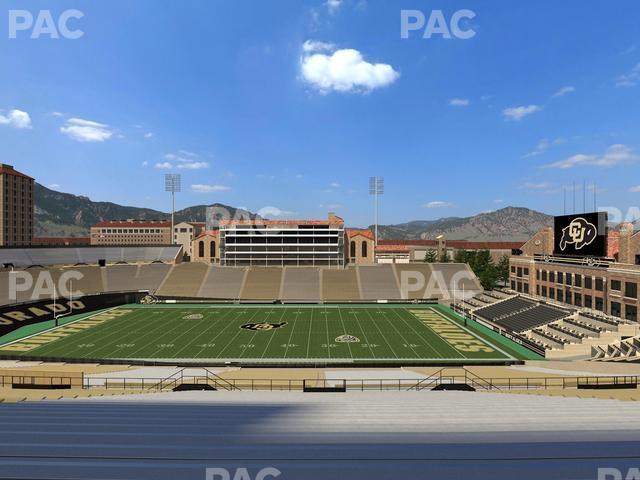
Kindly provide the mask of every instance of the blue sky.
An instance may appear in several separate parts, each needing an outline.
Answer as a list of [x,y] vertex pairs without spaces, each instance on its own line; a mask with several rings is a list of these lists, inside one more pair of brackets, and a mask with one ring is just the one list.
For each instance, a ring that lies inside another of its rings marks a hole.
[[[169,210],[170,201],[163,191],[163,173],[181,172],[184,185],[176,206],[220,202],[257,211],[270,206],[270,216],[323,217],[332,209],[354,226],[372,223],[372,203],[366,188],[370,174],[385,176],[386,189],[380,212],[383,223],[475,214],[509,205],[524,206],[550,213],[563,213],[563,186],[598,182],[598,206],[614,206],[625,214],[640,205],[640,28],[640,4],[636,1],[470,1],[291,0],[219,1],[207,0],[9,1],[0,10],[0,161],[12,164],[53,189],[120,203]],[[29,38],[31,31],[21,31],[9,39],[8,18],[11,9],[49,10],[55,19],[67,9],[79,9],[85,16],[68,24],[85,32],[80,39]],[[400,38],[400,9],[418,9],[428,18],[433,10],[441,10],[448,21],[458,9],[471,9],[476,16],[460,25],[475,32],[471,39],[422,38],[423,29]]]

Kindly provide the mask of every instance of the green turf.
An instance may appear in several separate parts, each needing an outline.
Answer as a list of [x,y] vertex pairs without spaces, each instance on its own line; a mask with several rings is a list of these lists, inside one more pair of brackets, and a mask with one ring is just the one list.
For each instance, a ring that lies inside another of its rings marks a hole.
[[[447,311],[430,307],[388,306],[226,306],[218,305],[196,306],[175,305],[171,306],[133,306],[116,309],[121,316],[42,344],[49,332],[0,347],[0,354],[14,354],[43,357],[107,359],[166,359],[227,361],[252,363],[363,362],[383,362],[395,364],[418,363],[454,363],[499,362],[520,359],[517,350],[506,348],[504,344],[468,329],[447,315]],[[270,330],[242,329],[243,324],[283,324]],[[465,348],[465,343],[455,339],[460,337],[473,338],[474,349]],[[14,347],[31,343],[40,345],[20,352]],[[337,341],[344,334],[356,337],[353,343]],[[420,315],[427,315],[433,323],[426,325]],[[52,333],[64,332],[69,325]]]
[[497,332],[479,323],[472,319],[466,319],[462,315],[443,305],[436,305],[435,308],[445,315],[451,318],[461,324],[466,324],[467,327],[479,336],[488,340],[493,344],[498,346],[511,355],[523,360],[533,360],[544,361],[545,357],[536,353],[521,345],[509,339]]

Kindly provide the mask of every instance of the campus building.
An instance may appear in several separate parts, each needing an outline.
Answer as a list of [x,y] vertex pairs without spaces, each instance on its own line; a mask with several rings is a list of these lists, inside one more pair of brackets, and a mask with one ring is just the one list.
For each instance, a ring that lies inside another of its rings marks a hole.
[[607,255],[600,258],[581,257],[561,258],[554,256],[554,229],[544,228],[521,247],[521,254],[510,257],[510,286],[513,291],[542,298],[549,302],[586,310],[593,310],[637,322],[639,306],[638,287],[640,283],[640,232],[634,232],[633,224],[623,223],[615,230],[607,231]]
[[200,262],[211,264],[220,264],[220,253],[219,244],[220,232],[217,228],[213,230],[202,230],[199,235],[193,239],[191,247],[191,261]]
[[219,250],[220,263],[225,266],[306,266],[345,267],[344,240],[344,220],[330,213],[327,220],[221,220],[219,226]]
[[347,228],[345,231],[345,260],[348,265],[363,265],[375,263],[375,244],[374,235],[372,231],[368,229],[359,229]]
[[447,240],[444,235],[440,235],[435,239],[395,240],[379,240],[376,250],[376,262],[381,263],[395,263],[424,262],[428,251],[435,251],[439,260],[445,253],[452,261],[459,250],[469,251],[488,250],[494,262],[498,263],[503,256],[509,257],[514,249],[519,249],[523,246],[523,242],[472,241],[462,240]]
[[136,245],[170,245],[172,242],[171,225],[171,221],[136,220],[131,219],[127,220],[116,220],[99,222],[91,227],[90,232],[90,245],[108,245],[113,246]]
[[10,165],[0,163],[0,246],[30,246],[32,243],[34,223],[34,178],[17,171]]
[[182,246],[184,254],[191,258],[193,257],[193,252],[192,248],[193,240],[203,232],[205,228],[205,222],[182,222],[174,225],[174,234],[173,238],[174,244]]

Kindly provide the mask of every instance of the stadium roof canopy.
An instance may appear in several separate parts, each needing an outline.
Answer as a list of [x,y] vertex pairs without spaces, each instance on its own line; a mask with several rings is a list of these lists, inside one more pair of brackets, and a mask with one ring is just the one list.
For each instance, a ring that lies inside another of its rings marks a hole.
[[0,264],[10,264],[16,267],[27,267],[35,265],[49,266],[58,265],[97,264],[99,260],[104,260],[108,263],[128,262],[126,263],[159,261],[166,262],[171,262],[175,261],[182,247],[178,246],[144,246],[110,247],[106,246],[50,248],[6,248],[0,249]]

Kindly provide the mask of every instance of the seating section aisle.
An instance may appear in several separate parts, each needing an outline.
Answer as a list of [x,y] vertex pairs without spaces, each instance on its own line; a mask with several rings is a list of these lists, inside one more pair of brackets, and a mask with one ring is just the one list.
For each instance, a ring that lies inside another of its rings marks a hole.
[[313,301],[315,302],[320,300],[320,269],[311,267],[301,267],[291,268],[287,267],[284,271],[284,276],[282,294],[282,300],[291,302],[300,301]]

